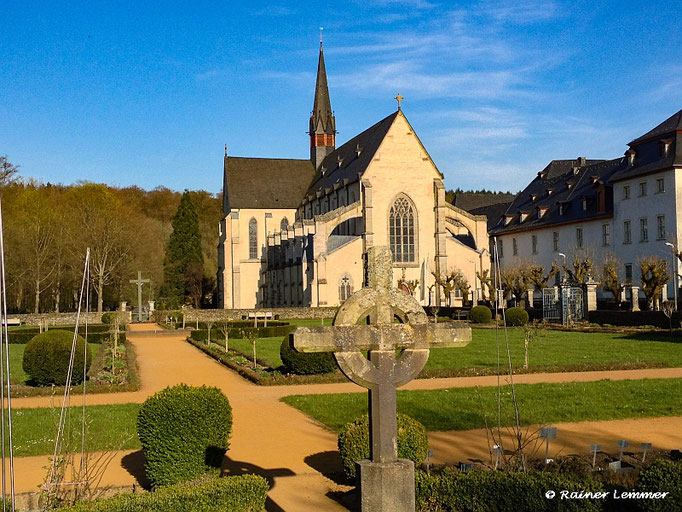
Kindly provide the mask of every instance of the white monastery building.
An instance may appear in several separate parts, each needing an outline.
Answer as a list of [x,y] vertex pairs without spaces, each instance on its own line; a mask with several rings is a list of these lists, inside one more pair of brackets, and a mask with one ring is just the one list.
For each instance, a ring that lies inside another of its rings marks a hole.
[[629,143],[624,156],[613,160],[554,160],[516,197],[490,232],[491,239],[497,239],[500,266],[504,268],[525,261],[535,261],[548,271],[553,262],[562,267],[564,256],[569,267],[574,255],[591,257],[597,268],[609,252],[615,254],[622,263],[619,278],[636,286],[641,285],[638,258],[655,255],[666,261],[674,278],[663,294],[673,300],[675,285],[679,290],[678,261],[673,254],[682,236],[682,109],[648,132]]
[[486,216],[473,215],[446,202],[442,176],[398,105],[398,110],[340,146],[336,147],[336,122],[329,96],[322,44],[320,46],[313,110],[309,123],[310,159],[247,158],[224,155],[223,218],[220,229],[218,283],[219,307],[227,309],[296,306],[337,306],[365,283],[365,254],[374,245],[388,245],[393,253],[395,285],[412,294],[424,305],[446,303],[433,277],[459,269],[474,289],[478,289],[475,273],[490,268]]

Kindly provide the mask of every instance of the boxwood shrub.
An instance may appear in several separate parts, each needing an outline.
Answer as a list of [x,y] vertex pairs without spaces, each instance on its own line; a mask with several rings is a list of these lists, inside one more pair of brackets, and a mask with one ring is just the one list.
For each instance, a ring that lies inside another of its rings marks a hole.
[[283,340],[280,347],[280,357],[285,368],[291,373],[302,375],[308,375],[329,373],[335,371],[338,367],[332,353],[328,352],[312,353],[304,353],[296,351],[293,347],[289,336],[286,336]]
[[[36,335],[29,341],[24,350],[22,366],[31,381],[37,386],[52,385],[65,385],[67,378],[73,340],[73,332],[58,330],[51,330],[44,333]],[[85,357],[85,340],[81,336],[77,336],[71,384],[79,384],[83,381],[84,369],[89,367],[92,358],[90,350],[87,353],[87,361]]]
[[[355,463],[370,456],[369,433],[369,415],[364,415],[353,422],[346,424],[338,435],[338,446],[345,474],[350,478],[354,478],[356,474]],[[398,414],[397,418],[398,428],[398,457],[412,460],[416,467],[426,459],[428,452],[428,440],[426,428],[419,422],[404,414]]]
[[529,315],[524,309],[516,307],[512,307],[505,310],[505,317],[507,326],[523,326],[527,324],[529,320]]
[[231,407],[227,398],[217,387],[192,387],[182,384],[161,391],[146,400],[140,410],[137,422],[137,430],[146,461],[145,466],[147,475],[154,488],[197,478],[205,474],[219,474],[224,455],[228,448],[228,439],[231,433],[232,419]]
[[469,320],[473,323],[487,323],[491,322],[492,318],[492,312],[487,306],[483,305],[479,305],[472,308],[469,313]]
[[666,491],[670,493],[665,499],[654,499],[640,500],[638,504],[641,510],[649,512],[661,512],[665,511],[680,510],[673,507],[679,506],[682,509],[682,461],[661,460],[654,461],[640,472],[638,481],[636,487],[637,491],[665,492]]
[[125,494],[92,502],[83,502],[71,507],[57,509],[62,512],[260,512],[264,509],[269,487],[266,479],[258,475],[248,474],[246,475],[211,479],[193,482],[186,482],[164,487],[149,493]]
[[604,490],[602,484],[589,478],[574,478],[555,473],[543,472],[524,473],[500,471],[471,471],[464,473],[451,470],[447,470],[439,474],[428,474],[422,471],[417,471],[415,477],[417,510],[421,512],[441,512],[445,511],[472,512],[502,511],[529,512],[558,511],[567,512],[600,511],[606,505],[602,499],[583,499],[563,500],[558,497],[551,499],[545,498],[545,491],[552,490],[557,493],[561,490],[595,492]]

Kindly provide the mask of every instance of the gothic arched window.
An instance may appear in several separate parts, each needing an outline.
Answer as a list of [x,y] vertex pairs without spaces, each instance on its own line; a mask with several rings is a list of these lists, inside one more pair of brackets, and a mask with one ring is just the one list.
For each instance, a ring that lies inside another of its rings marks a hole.
[[413,207],[405,197],[398,197],[391,207],[389,215],[389,229],[390,247],[393,257],[394,263],[408,263],[415,262],[415,215]]
[[289,222],[287,218],[285,216],[281,221],[280,226],[280,230],[283,231],[283,232],[288,230],[289,226]]
[[352,279],[348,274],[344,274],[339,281],[339,297],[341,302],[345,301],[351,296],[352,292]]
[[251,218],[249,222],[249,259],[256,259],[258,256],[257,231],[257,222],[255,218]]

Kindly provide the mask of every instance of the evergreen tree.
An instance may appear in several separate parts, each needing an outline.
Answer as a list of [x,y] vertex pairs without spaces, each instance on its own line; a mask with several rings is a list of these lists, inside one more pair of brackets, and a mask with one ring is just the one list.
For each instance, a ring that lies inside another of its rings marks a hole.
[[203,279],[203,257],[199,219],[195,206],[188,191],[185,191],[182,197],[176,213],[172,221],[172,230],[164,258],[164,283],[161,289],[161,296],[165,299],[167,307],[176,307],[185,302],[186,297],[190,296],[198,307],[200,297],[196,297],[192,291],[196,289],[195,279]]

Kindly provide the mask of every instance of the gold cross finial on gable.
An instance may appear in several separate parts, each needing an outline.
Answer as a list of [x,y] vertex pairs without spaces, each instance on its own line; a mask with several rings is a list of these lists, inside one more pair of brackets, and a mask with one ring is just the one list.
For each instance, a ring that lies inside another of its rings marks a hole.
[[398,104],[398,111],[402,110],[401,109],[401,101],[405,99],[405,98],[400,95],[400,93],[398,93],[398,95],[393,99],[397,100]]

